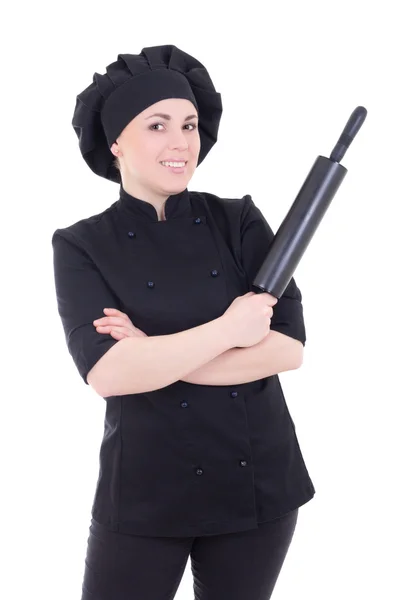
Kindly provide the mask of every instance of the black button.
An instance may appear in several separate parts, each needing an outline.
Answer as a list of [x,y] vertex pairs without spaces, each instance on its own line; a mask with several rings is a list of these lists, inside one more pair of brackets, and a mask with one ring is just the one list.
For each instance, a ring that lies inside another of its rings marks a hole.
[[203,470],[200,468],[199,467],[196,471],[197,476],[198,475],[202,475],[203,474]]
[[201,220],[198,216],[196,219],[195,217],[194,223],[197,223],[195,224],[201,223]]
[[188,405],[189,404],[185,401],[182,401],[181,403],[181,407],[186,408]]
[[148,280],[147,285],[149,288],[153,288],[155,284],[154,283],[153,281],[149,281]]
[[134,238],[136,234],[135,233],[135,232],[129,231],[128,234],[128,236],[132,238],[133,236]]
[[237,391],[233,391],[230,393],[231,397],[236,397],[238,396],[238,392]]
[[214,277],[218,275],[218,270],[215,269],[211,271],[211,275]]
[[247,466],[247,461],[245,460],[241,460],[240,462],[240,466],[245,467],[243,466]]

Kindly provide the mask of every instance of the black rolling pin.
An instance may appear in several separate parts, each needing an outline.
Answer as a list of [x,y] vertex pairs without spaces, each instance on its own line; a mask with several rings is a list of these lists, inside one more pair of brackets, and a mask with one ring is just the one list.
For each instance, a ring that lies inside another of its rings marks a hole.
[[339,163],[347,150],[366,117],[367,111],[364,107],[358,106],[351,115],[342,133],[329,158],[318,156],[290,209],[278,230],[269,248],[268,253],[252,284],[279,299],[285,290],[300,260],[348,170]]

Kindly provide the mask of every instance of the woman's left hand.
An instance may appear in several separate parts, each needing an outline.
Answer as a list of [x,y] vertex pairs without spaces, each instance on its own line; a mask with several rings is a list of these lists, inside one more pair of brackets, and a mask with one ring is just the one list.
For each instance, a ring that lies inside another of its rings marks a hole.
[[118,340],[120,340],[126,337],[149,337],[145,333],[138,328],[134,326],[128,316],[120,310],[112,308],[109,309],[105,308],[104,311],[108,316],[97,319],[92,323],[95,326],[98,333],[108,333]]

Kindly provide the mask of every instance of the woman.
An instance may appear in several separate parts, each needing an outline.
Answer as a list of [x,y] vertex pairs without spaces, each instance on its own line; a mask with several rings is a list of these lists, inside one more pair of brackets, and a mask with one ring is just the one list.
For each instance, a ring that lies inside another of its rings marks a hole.
[[299,508],[315,495],[277,374],[300,366],[306,341],[301,292],[292,278],[279,302],[267,293],[257,294],[250,286],[265,257],[274,234],[249,194],[240,199],[222,198],[207,192],[188,192],[187,183],[216,141],[222,109],[221,98],[202,63],[173,45],[144,48],[139,55],[121,55],[78,96],[72,124],[78,136],[81,154],[94,173],[120,184],[118,200],[102,212],[55,231],[52,238],[58,308],[70,353],[83,380],[106,400],[105,430],[100,452],[100,472],[94,498],[83,585],[82,600],[173,599],[190,555],[196,600],[266,600],[270,598],[293,536]]

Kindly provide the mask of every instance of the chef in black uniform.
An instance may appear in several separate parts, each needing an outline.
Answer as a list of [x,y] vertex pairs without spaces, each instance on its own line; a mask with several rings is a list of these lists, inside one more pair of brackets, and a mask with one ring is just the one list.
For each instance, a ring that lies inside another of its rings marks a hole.
[[[208,192],[187,191],[187,182],[216,141],[222,109],[221,98],[202,63],[173,45],[145,47],[139,55],[122,54],[77,97],[72,124],[78,136],[81,155],[94,173],[119,184],[119,197],[105,210],[54,232],[52,239],[57,303],[68,349],[84,382],[95,363],[122,338],[96,327],[94,321],[109,316],[103,309],[115,308],[146,336],[165,336],[202,325],[223,315],[235,298],[253,290],[252,281],[267,253],[274,234],[250,195],[225,199]],[[277,374],[252,381],[231,385],[197,385],[180,379],[159,389],[138,393],[120,393],[117,380],[104,397],[106,403],[103,441],[100,450],[100,470],[94,498],[82,593],[83,600],[160,600],[174,597],[190,555],[194,580],[195,600],[265,600],[270,597],[293,535],[299,507],[313,498],[315,491],[300,450],[295,430]],[[293,278],[274,307],[270,329],[306,345],[301,293]],[[170,172],[160,161],[177,156],[189,160],[183,173]],[[172,114],[172,118],[147,118],[155,112]]]

